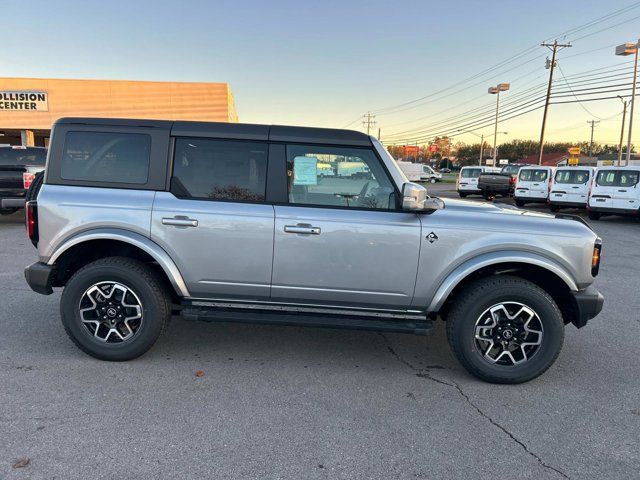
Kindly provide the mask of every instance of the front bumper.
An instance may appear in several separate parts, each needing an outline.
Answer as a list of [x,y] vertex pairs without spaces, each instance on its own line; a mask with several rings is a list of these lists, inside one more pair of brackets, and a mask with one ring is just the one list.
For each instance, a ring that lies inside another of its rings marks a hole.
[[572,319],[572,323],[578,328],[584,327],[588,321],[598,315],[601,311],[603,307],[604,299],[603,295],[592,285],[584,290],[572,293],[575,304],[576,313],[574,318]]
[[26,267],[24,272],[26,281],[32,290],[43,295],[49,295],[53,293],[52,284],[55,272],[55,268],[52,266],[41,262],[37,262]]

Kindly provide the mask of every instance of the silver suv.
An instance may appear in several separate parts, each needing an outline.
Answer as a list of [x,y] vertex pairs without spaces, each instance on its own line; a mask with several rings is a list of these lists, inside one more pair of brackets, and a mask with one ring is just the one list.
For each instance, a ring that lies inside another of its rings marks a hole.
[[363,329],[388,332],[427,333],[438,317],[446,322],[448,340],[459,361],[473,374],[489,382],[514,383],[530,380],[545,371],[557,358],[563,342],[565,324],[581,327],[602,310],[603,298],[591,284],[598,273],[601,243],[596,234],[579,217],[552,216],[463,201],[429,198],[424,187],[409,182],[377,139],[355,131],[277,126],[165,121],[68,118],[57,121],[53,129],[44,182],[35,200],[27,204],[27,228],[40,260],[25,269],[26,280],[37,293],[51,294],[54,287],[64,287],[61,299],[61,320],[68,335],[84,352],[104,360],[120,361],[138,357],[153,345],[174,313],[190,319]]

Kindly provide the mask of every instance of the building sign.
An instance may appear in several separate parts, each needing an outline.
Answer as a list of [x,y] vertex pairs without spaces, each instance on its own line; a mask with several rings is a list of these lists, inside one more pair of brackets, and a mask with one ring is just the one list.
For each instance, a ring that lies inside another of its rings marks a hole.
[[47,92],[41,91],[0,91],[0,110],[19,111],[48,111],[48,96]]

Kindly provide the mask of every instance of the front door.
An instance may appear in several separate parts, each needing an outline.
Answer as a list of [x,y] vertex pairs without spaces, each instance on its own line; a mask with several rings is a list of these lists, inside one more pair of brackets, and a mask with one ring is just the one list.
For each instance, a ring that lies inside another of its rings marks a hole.
[[170,192],[157,192],[153,207],[151,231],[151,238],[169,253],[183,276],[192,297],[223,299],[227,298],[268,300],[270,293],[273,245],[274,210],[272,205],[265,203],[267,159],[267,144],[259,142],[184,138],[177,138],[176,143]]
[[[404,308],[411,305],[415,284],[420,246],[420,220],[416,214],[398,210],[398,196],[386,171],[373,151],[365,148],[323,147],[288,145],[287,150],[288,205],[275,205],[274,261],[272,283],[272,299],[276,301],[338,306]],[[336,175],[327,177],[318,175],[318,163],[330,166]]]

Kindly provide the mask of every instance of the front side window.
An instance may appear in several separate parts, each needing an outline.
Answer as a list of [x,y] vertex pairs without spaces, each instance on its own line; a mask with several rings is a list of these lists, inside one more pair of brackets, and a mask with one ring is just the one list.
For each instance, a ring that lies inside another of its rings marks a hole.
[[266,188],[267,145],[263,143],[235,141],[183,138],[176,139],[171,191],[178,196],[200,199],[239,201],[264,201]]
[[396,209],[396,195],[392,184],[378,159],[372,151],[367,149],[336,147],[322,147],[290,145],[287,149],[288,203],[294,204],[377,209]]
[[560,170],[556,172],[555,179],[556,184],[586,184],[590,177],[589,170]]
[[543,169],[520,169],[519,180],[523,181],[542,182],[546,180],[547,176],[547,171]]
[[61,178],[68,180],[132,184],[145,184],[148,180],[150,156],[151,136],[143,134],[82,132],[67,132],[61,164]]

